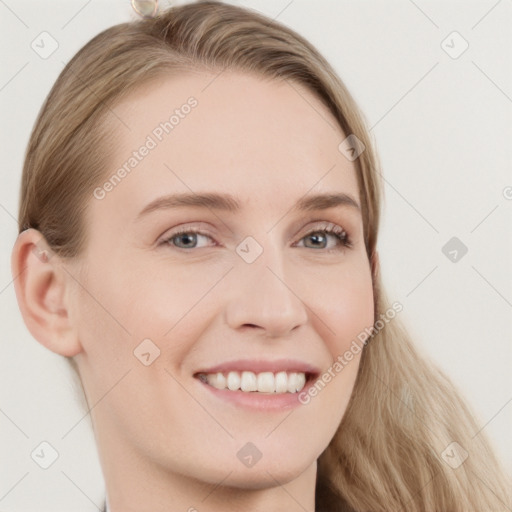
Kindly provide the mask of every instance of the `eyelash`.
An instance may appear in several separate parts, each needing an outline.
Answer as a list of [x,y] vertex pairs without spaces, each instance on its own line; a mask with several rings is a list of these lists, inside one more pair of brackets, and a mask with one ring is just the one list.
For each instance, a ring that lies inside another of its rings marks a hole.
[[[345,248],[349,249],[353,247],[352,241],[347,232],[340,226],[332,223],[326,226],[314,229],[305,234],[300,240],[317,233],[332,234],[340,243],[335,248],[327,249],[323,249],[324,251],[329,253],[341,250]],[[178,230],[167,237],[161,242],[162,245],[171,244],[172,239],[184,234],[197,234],[205,236],[211,239],[209,234],[201,230],[192,228],[185,227]],[[196,248],[188,248],[174,247],[177,249],[185,251],[189,251]]]

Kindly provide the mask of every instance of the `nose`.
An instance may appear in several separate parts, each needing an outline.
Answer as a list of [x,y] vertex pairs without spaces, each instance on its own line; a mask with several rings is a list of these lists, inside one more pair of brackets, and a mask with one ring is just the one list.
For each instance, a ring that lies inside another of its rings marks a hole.
[[297,279],[297,269],[290,268],[284,260],[283,251],[274,247],[265,247],[262,254],[253,262],[249,264],[241,259],[236,263],[236,268],[230,275],[228,298],[225,311],[226,321],[231,328],[238,331],[245,328],[261,329],[265,336],[270,338],[285,337],[293,330],[306,323],[308,318],[308,310],[300,294],[300,284]]

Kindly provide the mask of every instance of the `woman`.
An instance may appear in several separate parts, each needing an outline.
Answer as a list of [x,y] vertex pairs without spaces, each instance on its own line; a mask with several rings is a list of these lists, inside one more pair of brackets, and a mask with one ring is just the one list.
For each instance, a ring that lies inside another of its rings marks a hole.
[[387,300],[379,271],[377,247],[381,191],[378,163],[364,121],[348,91],[322,56],[303,38],[278,23],[244,9],[211,1],[171,8],[155,18],[117,25],[96,36],[67,64],[46,100],[30,139],[23,172],[18,237],[12,257],[17,298],[27,327],[41,344],[70,360],[80,376],[91,414],[107,490],[109,510],[258,510],[453,511],[508,510],[512,504],[505,477],[483,434],[472,437],[479,427],[448,379],[417,354],[397,315],[402,305]]

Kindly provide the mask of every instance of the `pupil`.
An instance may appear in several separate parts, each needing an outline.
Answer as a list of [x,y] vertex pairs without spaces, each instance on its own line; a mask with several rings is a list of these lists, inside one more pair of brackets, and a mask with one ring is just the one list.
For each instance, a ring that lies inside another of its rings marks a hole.
[[325,235],[321,234],[312,234],[311,237],[312,239],[317,241],[317,243],[319,239],[320,239]]
[[195,235],[188,234],[184,234],[180,236],[181,241],[185,240],[184,244],[187,245],[187,239],[193,242],[193,236]]

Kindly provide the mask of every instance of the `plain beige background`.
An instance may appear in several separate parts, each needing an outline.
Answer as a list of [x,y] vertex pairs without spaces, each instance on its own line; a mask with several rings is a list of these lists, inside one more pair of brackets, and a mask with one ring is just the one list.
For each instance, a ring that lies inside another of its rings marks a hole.
[[[505,1],[422,1],[418,0],[358,1],[253,0],[233,3],[252,7],[290,26],[310,40],[330,60],[361,106],[377,144],[384,170],[386,199],[379,245],[384,279],[392,301],[397,300],[405,306],[401,316],[413,333],[419,346],[449,374],[465,394],[507,467],[512,471],[512,372],[512,163],[511,136],[512,106],[511,37],[512,5]],[[65,63],[90,39],[104,28],[136,17],[128,0],[71,0],[53,1],[5,0],[0,2],[2,64],[0,68],[1,139],[2,145],[0,204],[1,239],[0,294],[1,316],[0,371],[0,511],[96,511],[102,504],[104,489],[88,417],[82,408],[65,361],[39,346],[26,330],[17,306],[10,271],[10,254],[17,232],[18,192],[25,146],[40,106]],[[44,441],[50,443],[59,456],[47,470],[39,467],[30,455]],[[443,253],[443,247],[454,236],[469,249],[456,263]],[[33,48],[46,31],[59,47],[43,59]]]

